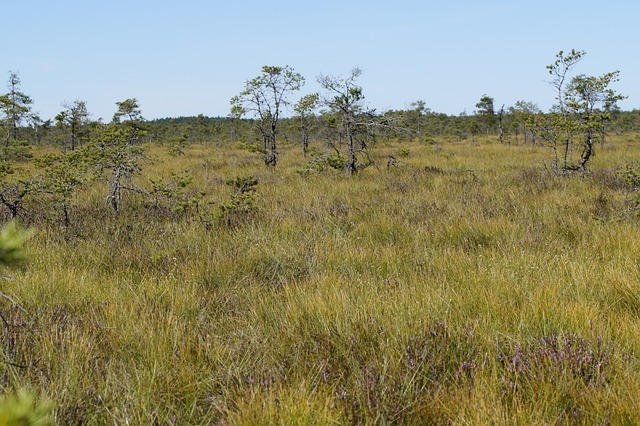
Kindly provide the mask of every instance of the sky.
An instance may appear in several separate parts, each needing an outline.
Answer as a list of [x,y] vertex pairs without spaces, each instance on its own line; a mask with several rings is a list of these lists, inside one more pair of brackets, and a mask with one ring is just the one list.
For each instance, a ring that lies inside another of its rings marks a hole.
[[519,100],[534,102],[545,111],[555,102],[546,67],[560,50],[582,49],[588,53],[576,67],[573,74],[598,75],[619,69],[621,79],[613,88],[629,97],[619,104],[625,110],[640,108],[640,24],[640,4],[637,0],[615,1],[569,0],[505,1],[353,0],[293,1],[115,0],[24,0],[7,2],[1,7],[3,18],[0,27],[0,93],[5,93],[9,71],[19,72],[21,90],[35,100],[32,109],[44,119],[52,118],[73,100],[85,101],[93,119],[111,120],[118,101],[136,97],[146,119],[199,115],[228,116],[230,98],[242,91],[246,81],[258,76],[263,65],[290,66],[305,77],[306,83],[297,96],[321,90],[316,80],[319,75],[346,76],[356,66],[364,71],[359,80],[368,106],[379,111],[409,108],[413,101],[423,100],[430,110],[447,114],[474,113],[476,103],[485,93],[493,98],[497,109],[503,104],[507,108]]

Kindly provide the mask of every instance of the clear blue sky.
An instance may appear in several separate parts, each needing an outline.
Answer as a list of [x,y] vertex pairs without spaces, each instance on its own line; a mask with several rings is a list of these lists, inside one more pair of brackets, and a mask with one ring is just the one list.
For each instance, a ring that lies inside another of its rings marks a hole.
[[116,101],[134,97],[139,99],[144,116],[149,119],[192,115],[225,116],[229,113],[229,99],[242,90],[245,81],[258,75],[263,65],[290,65],[308,79],[303,92],[319,91],[315,78],[320,74],[346,75],[355,65],[365,70],[359,81],[370,107],[380,110],[407,108],[412,101],[423,100],[434,111],[450,114],[472,113],[479,98],[485,93],[494,98],[497,107],[513,105],[517,100],[533,101],[546,111],[554,101],[545,68],[560,50],[582,49],[588,53],[575,72],[594,75],[620,69],[622,78],[615,88],[630,98],[620,104],[625,110],[640,108],[640,3],[636,0],[621,1],[561,0],[459,1],[377,0],[265,1],[128,0],[90,1],[17,0],[4,2],[0,30],[0,75],[5,83],[10,70],[19,72],[23,91],[34,99],[33,109],[44,118],[53,118],[67,101],[84,100],[94,118],[112,119]]

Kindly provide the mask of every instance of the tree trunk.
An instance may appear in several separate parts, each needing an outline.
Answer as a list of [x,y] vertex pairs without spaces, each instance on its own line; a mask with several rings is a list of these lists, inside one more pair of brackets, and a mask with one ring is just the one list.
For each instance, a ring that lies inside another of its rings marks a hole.
[[275,167],[277,163],[277,153],[275,140],[273,137],[269,137],[270,140],[268,144],[266,144],[268,149],[265,149],[265,155],[264,160],[266,165],[270,167]]
[[14,115],[12,119],[12,133],[13,139],[14,141],[18,140],[18,123],[19,117],[15,115]]
[[70,223],[67,205],[63,200],[62,205],[63,223],[63,227],[66,228],[68,228]]
[[586,165],[593,153],[593,135],[592,130],[587,130],[587,134],[584,149],[581,157],[580,164],[580,170],[583,174],[586,170]]
[[72,124],[71,131],[71,150],[73,151],[75,150],[76,142],[76,131],[75,124]]
[[109,195],[108,199],[113,209],[115,214],[118,214],[119,210],[121,194],[121,186],[120,182],[121,176],[121,172],[119,169],[114,172],[114,175],[111,184],[111,191]]
[[503,121],[504,109],[504,105],[503,105],[500,110],[498,114],[498,129],[499,133],[498,138],[500,144],[504,144],[503,135]]
[[277,161],[277,155],[276,142],[275,133],[271,141],[271,148],[272,166],[274,166],[275,168]]
[[346,128],[347,132],[348,146],[348,151],[349,157],[348,162],[346,168],[348,173],[352,175],[356,173],[357,171],[356,157],[355,153],[354,140],[351,127],[351,123],[347,123],[347,127]]
[[271,167],[275,167],[277,163],[277,157],[276,134],[276,128],[277,124],[275,121],[271,121],[270,125],[269,134],[265,129],[265,134],[263,135],[265,154],[265,164]]
[[303,156],[305,157],[307,156],[308,148],[308,142],[309,138],[306,126],[304,124],[301,126],[302,130],[302,142]]
[[563,171],[567,172],[568,168],[568,157],[570,145],[570,139],[569,132],[567,129],[566,134],[566,138],[564,142],[563,166]]

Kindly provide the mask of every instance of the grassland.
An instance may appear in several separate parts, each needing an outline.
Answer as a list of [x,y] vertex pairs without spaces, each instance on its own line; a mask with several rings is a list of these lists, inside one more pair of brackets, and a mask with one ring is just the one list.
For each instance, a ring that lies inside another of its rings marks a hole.
[[[247,175],[257,177],[256,210],[228,226],[218,220],[206,227],[197,216],[145,206],[140,194],[129,194],[116,218],[105,203],[105,188],[97,183],[82,189],[70,209],[71,226],[65,230],[56,220],[32,216],[24,223],[35,231],[27,246],[30,262],[22,268],[4,272],[16,278],[2,282],[2,291],[17,300],[33,317],[33,325],[3,328],[0,373],[3,389],[24,388],[53,403],[58,424],[542,424],[620,424],[640,422],[640,223],[633,210],[632,194],[615,171],[640,160],[640,143],[632,134],[614,138],[595,156],[590,176],[552,176],[542,166],[549,153],[545,147],[462,141],[431,145],[405,142],[379,144],[371,151],[380,168],[370,167],[351,177],[339,171],[298,174],[304,162],[297,147],[285,147],[276,170],[265,169],[259,156],[235,147],[189,147],[183,157],[170,157],[163,147],[149,147],[152,160],[144,166],[146,176],[165,176],[188,168],[195,178],[191,188],[203,188],[218,205],[230,196],[226,178]],[[28,319],[6,302],[3,314],[19,325]],[[403,160],[394,167],[384,167],[389,153]]]

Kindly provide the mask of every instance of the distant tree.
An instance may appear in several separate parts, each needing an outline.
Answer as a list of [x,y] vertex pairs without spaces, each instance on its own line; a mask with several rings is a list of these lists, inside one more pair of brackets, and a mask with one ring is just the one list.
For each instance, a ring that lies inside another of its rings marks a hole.
[[51,154],[36,160],[37,164],[42,171],[38,184],[38,192],[51,195],[59,205],[62,216],[62,224],[66,228],[70,225],[69,212],[69,207],[72,197],[75,192],[86,180],[87,168],[87,163],[85,160],[85,153],[80,150],[74,150],[63,154],[57,155]]
[[144,123],[145,121],[142,115],[139,103],[136,98],[130,98],[120,102],[115,102],[118,108],[113,117],[112,123],[124,126],[131,131],[127,131],[128,143],[136,143],[140,142],[147,129]]
[[319,93],[313,93],[304,96],[295,104],[294,109],[299,119],[302,136],[302,144],[303,156],[306,157],[309,144],[309,136],[308,125],[309,117],[317,107],[319,103]]
[[146,131],[140,108],[136,99],[128,99],[122,102],[117,102],[118,110],[114,115],[113,122],[107,125],[100,125],[95,127],[91,140],[84,152],[84,157],[89,166],[98,173],[106,174],[108,189],[107,200],[115,214],[119,213],[122,203],[122,191],[129,191],[141,193],[147,193],[133,184],[133,177],[141,172],[141,163],[144,158],[144,148],[138,143]]
[[478,103],[475,105],[477,109],[477,114],[485,116],[491,116],[495,115],[494,106],[494,99],[488,95],[484,94],[480,99]]
[[35,144],[40,144],[44,137],[45,138],[52,126],[52,120],[48,119],[43,121],[38,114],[29,114],[28,120],[32,133],[32,139]]
[[75,150],[78,146],[82,147],[82,141],[86,136],[85,127],[88,122],[89,113],[88,112],[85,101],[77,100],[72,103],[66,103],[63,105],[65,109],[56,116],[55,118],[61,128],[69,129],[69,147],[71,151]]
[[518,143],[518,136],[522,133],[525,145],[530,141],[535,144],[535,134],[528,128],[527,124],[535,114],[539,114],[541,111],[535,103],[523,101],[522,100],[516,102],[514,106],[508,108],[509,115],[511,116],[510,130],[515,134],[516,144]]
[[133,138],[132,134],[136,132],[132,127],[122,126],[112,123],[96,129],[91,141],[87,146],[84,153],[85,160],[97,174],[105,173],[109,189],[107,197],[108,203],[116,214],[119,213],[122,203],[122,195],[123,191],[143,192],[133,184],[132,178],[141,171],[141,162],[144,157],[144,150],[142,146],[132,143]]
[[365,150],[367,146],[366,142],[367,124],[371,123],[371,112],[365,109],[363,89],[355,83],[362,74],[362,69],[354,68],[347,77],[328,76],[320,75],[317,82],[328,93],[322,102],[330,108],[330,124],[338,130],[338,137],[346,141],[348,152],[345,168],[348,173],[355,174],[358,170],[357,155]]
[[261,75],[246,82],[244,90],[238,95],[231,99],[231,111],[234,116],[239,118],[249,113],[256,117],[263,143],[264,161],[267,166],[277,166],[277,136],[278,124],[280,117],[288,103],[288,96],[293,92],[299,90],[304,83],[304,77],[287,66],[282,67],[274,66],[263,66]]
[[[609,87],[613,83],[619,80],[619,71],[610,72],[597,77],[581,75],[574,77],[567,83],[569,73],[583,58],[586,52],[573,50],[566,56],[562,50],[556,56],[556,61],[547,67],[548,72],[554,77],[550,83],[555,88],[557,104],[550,114],[536,116],[532,121],[531,127],[549,143],[554,153],[554,171],[566,173],[576,169],[585,172],[588,163],[593,154],[594,144],[597,140],[604,141],[605,127],[611,116],[611,112],[615,110],[617,102],[625,98]],[[580,159],[578,164],[570,164],[570,148],[574,144],[580,147]],[[559,150],[562,150],[562,161],[560,157]]]
[[120,102],[115,102],[118,108],[113,117],[113,123],[121,123],[124,116],[124,121],[134,122],[138,122],[143,121],[141,110],[137,98],[130,98]]
[[501,144],[504,142],[503,137],[504,137],[503,120],[505,115],[504,104],[503,104],[498,112],[497,116],[498,128],[498,140]]
[[422,136],[422,119],[425,114],[429,112],[429,108],[426,107],[426,102],[423,100],[419,100],[411,103],[411,110],[407,111],[408,115],[409,127],[414,128],[418,136],[418,137]]
[[3,115],[2,121],[6,132],[5,143],[5,147],[8,147],[11,140],[18,141],[18,129],[22,120],[28,117],[31,108],[30,106],[33,102],[31,98],[19,90],[21,82],[20,78],[16,72],[10,71],[9,74],[8,86],[9,92],[0,97],[0,110]]
[[575,130],[575,127],[570,115],[565,99],[565,87],[569,72],[582,60],[586,52],[573,50],[566,56],[562,50],[556,56],[556,61],[546,67],[550,75],[553,77],[550,83],[556,91],[557,111],[548,118],[552,121],[546,125],[552,127],[553,131],[544,133],[562,135],[562,141],[559,141],[557,137],[553,138],[552,143],[555,159],[555,170],[559,170],[558,163],[558,142],[560,142],[563,150],[563,157],[562,170],[566,172],[569,168],[568,159],[572,136]]
[[582,75],[575,76],[567,87],[565,99],[568,107],[577,122],[577,127],[582,139],[579,143],[581,150],[579,165],[580,170],[584,173],[588,162],[592,156],[595,142],[599,139],[604,140],[605,134],[605,125],[610,119],[611,110],[615,107],[617,102],[626,98],[609,87],[611,83],[619,81],[619,71],[613,71],[602,75],[598,77]]
[[199,114],[196,118],[196,139],[203,143],[210,137],[210,131],[208,123],[208,117],[204,116],[203,114]]
[[478,136],[482,131],[481,126],[480,126],[478,117],[474,116],[471,116],[467,118],[467,130],[469,134],[470,132],[472,139],[472,141],[475,141],[476,136]]
[[486,133],[492,132],[496,124],[496,114],[494,108],[494,99],[486,94],[480,98],[479,102],[475,105],[477,109],[476,114],[479,118],[480,123],[482,123],[483,127],[483,131]]

